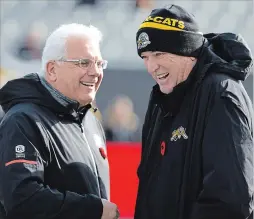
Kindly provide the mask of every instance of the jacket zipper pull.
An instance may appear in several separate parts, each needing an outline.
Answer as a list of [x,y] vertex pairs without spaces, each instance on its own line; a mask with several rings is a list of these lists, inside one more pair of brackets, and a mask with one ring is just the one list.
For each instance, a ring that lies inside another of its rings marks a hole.
[[79,123],[79,126],[82,134],[84,131],[83,130],[83,126],[81,121],[77,122]]

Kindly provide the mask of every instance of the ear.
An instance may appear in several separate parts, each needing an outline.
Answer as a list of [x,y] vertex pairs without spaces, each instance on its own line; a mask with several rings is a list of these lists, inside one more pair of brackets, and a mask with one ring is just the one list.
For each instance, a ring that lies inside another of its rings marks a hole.
[[47,69],[47,71],[46,75],[50,82],[51,81],[55,81],[57,80],[57,76],[55,71],[55,67],[56,65],[55,61],[49,61],[47,64],[46,71]]

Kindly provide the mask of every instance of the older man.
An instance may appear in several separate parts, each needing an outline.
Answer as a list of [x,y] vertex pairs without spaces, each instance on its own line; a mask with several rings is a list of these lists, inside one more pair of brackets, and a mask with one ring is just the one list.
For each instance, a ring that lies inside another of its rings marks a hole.
[[101,125],[91,110],[91,103],[94,99],[103,78],[103,70],[107,65],[107,61],[102,59],[100,49],[101,33],[96,27],[77,24],[70,24],[61,26],[52,33],[47,40],[42,54],[42,75],[31,74],[19,79],[9,81],[0,91],[0,103],[6,113],[0,127],[0,200],[8,219],[20,218],[29,219],[79,219],[83,218],[96,219],[117,219],[119,214],[116,204],[109,202],[109,173],[104,134]]
[[203,35],[199,30],[197,23],[192,15],[182,8],[174,4],[163,8],[154,9],[137,31],[137,50],[149,73],[156,83],[152,91],[143,129],[142,148],[142,159],[138,170],[139,184],[135,215],[135,219],[249,219],[253,213],[253,193],[254,189],[253,178],[253,110],[251,102],[241,82],[253,71],[253,61],[249,50],[240,36],[230,33]]

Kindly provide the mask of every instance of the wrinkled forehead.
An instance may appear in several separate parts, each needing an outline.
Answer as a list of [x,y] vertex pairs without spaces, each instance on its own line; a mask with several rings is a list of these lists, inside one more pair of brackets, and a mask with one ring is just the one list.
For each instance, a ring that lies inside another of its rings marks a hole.
[[165,56],[173,58],[177,58],[177,57],[179,58],[184,56],[180,56],[172,53],[159,51],[145,51],[141,53],[141,56],[154,56],[158,54],[163,54]]
[[99,43],[92,39],[87,38],[83,37],[71,37],[67,39],[66,44],[66,57],[69,58],[73,58],[80,59],[82,58],[99,59],[101,58],[101,54],[100,47]]

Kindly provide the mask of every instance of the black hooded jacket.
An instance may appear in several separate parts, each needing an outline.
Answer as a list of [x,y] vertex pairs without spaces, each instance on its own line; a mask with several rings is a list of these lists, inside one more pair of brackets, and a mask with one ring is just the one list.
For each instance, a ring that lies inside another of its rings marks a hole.
[[253,165],[253,110],[251,102],[241,82],[253,71],[253,61],[249,50],[241,37],[231,33],[209,34],[205,35],[206,40],[197,62],[187,80],[175,87],[172,93],[165,95],[160,92],[158,85],[154,86],[150,99],[143,128],[142,139],[142,158],[138,169],[139,185],[135,213],[135,219],[242,219],[250,218],[253,213],[253,194],[254,190]]
[[0,103],[3,108],[5,115],[0,125],[0,201],[3,207],[8,219],[15,219],[19,218],[26,219],[100,219],[103,209],[101,198],[109,199],[109,175],[104,133],[100,124],[90,109],[90,105],[81,108],[75,103],[64,106],[54,99],[48,91],[42,84],[37,74],[30,74],[22,78],[10,81],[0,90]]

